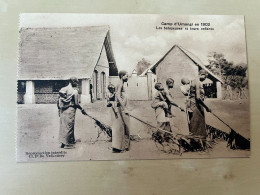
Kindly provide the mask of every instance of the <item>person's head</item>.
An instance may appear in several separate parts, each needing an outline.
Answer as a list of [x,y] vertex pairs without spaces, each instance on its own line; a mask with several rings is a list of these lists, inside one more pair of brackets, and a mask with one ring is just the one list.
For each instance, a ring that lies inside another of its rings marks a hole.
[[207,78],[208,74],[206,70],[202,69],[199,71],[199,77],[200,81],[203,81]]
[[155,89],[159,91],[165,90],[164,89],[164,88],[162,84],[162,83],[157,82],[155,85]]
[[168,78],[166,81],[166,85],[170,88],[173,88],[174,84],[174,80],[172,78]]
[[119,73],[119,78],[123,80],[123,82],[127,82],[128,80],[128,75],[127,71],[121,70]]
[[185,85],[186,85],[190,84],[190,80],[187,78],[182,78],[181,81],[182,84]]
[[115,86],[113,84],[109,84],[108,87],[108,89],[110,93],[114,93],[115,91]]
[[77,77],[72,76],[69,81],[71,83],[72,87],[77,87],[79,83],[79,79],[78,81]]

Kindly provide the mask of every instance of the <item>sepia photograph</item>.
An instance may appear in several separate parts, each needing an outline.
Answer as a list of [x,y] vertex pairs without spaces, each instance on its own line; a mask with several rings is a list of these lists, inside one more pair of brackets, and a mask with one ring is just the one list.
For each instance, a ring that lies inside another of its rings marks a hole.
[[170,15],[148,14],[64,14],[24,13],[20,15],[19,32],[17,86],[17,119],[16,156],[17,162],[100,160],[174,159],[183,158],[219,158],[250,157],[250,121],[247,52],[245,34],[244,16],[212,15]]

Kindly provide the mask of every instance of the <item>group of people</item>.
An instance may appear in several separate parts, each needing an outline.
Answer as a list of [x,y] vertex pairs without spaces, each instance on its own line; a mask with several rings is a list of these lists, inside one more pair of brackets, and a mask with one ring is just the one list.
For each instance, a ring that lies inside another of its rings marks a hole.
[[248,99],[248,98],[245,92],[245,88],[240,86],[237,87],[237,97],[234,98],[233,92],[232,88],[229,83],[226,83],[225,86],[225,92],[223,98],[223,100],[227,100],[230,99],[228,100],[240,99],[238,100],[244,99]]
[[[113,153],[118,153],[130,150],[130,114],[128,108],[128,101],[125,88],[124,83],[128,81],[128,75],[127,71],[119,71],[119,77],[120,81],[117,87],[111,84],[108,85],[107,106],[110,107],[112,126],[112,149]],[[181,81],[183,85],[180,89],[186,97],[187,95],[186,104],[186,112],[188,117],[189,130],[192,135],[194,135],[206,137],[206,127],[204,109],[205,108],[207,112],[211,111],[204,102],[204,91],[202,82],[207,78],[207,72],[204,70],[199,70],[199,77],[191,81],[184,78]],[[59,101],[60,113],[60,140],[62,148],[74,148],[73,144],[75,143],[74,131],[75,115],[76,109],[80,109],[83,114],[87,114],[79,104],[77,87],[78,85],[78,78],[72,77],[68,86],[61,89],[59,93],[60,95]],[[184,108],[176,104],[173,99],[170,89],[174,87],[174,80],[169,77],[166,81],[166,87],[161,83],[156,83],[155,88],[157,91],[151,106],[155,111],[157,123],[157,130],[171,132],[170,120],[172,117],[172,105],[178,108],[183,112],[185,112]]]
[[[199,72],[199,78],[190,81],[189,79],[185,78],[182,79],[181,82],[184,86],[181,86],[181,90],[186,97],[186,112],[187,116],[189,128],[189,132],[193,135],[207,137],[204,109],[205,108],[207,112],[211,111],[208,106],[204,103],[205,93],[202,82],[207,78],[207,73],[204,69]],[[172,94],[170,93],[169,89],[173,88],[174,80],[169,77],[166,81],[166,88],[164,88],[162,83],[156,83],[155,87],[157,91],[152,106],[155,110],[157,122],[157,130],[162,132],[165,131],[171,131],[170,120],[172,116],[171,109],[172,105],[179,108],[183,112],[185,112],[183,108],[174,103]]]

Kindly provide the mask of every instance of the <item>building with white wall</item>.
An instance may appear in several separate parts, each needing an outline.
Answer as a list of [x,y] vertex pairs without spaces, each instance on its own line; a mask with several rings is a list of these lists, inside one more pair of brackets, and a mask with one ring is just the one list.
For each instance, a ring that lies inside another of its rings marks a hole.
[[79,88],[81,103],[87,103],[91,102],[90,88],[92,84],[92,92],[93,100],[100,100],[105,98],[108,81],[108,76],[118,76],[118,71],[112,49],[109,31],[109,26],[97,26],[93,27],[78,27],[56,28],[21,28],[20,31],[18,76],[18,103],[34,104],[35,103],[57,103],[58,91],[68,84],[68,79],[72,76],[76,76],[80,82]]
[[[128,80],[128,82],[124,84],[126,89],[127,97],[130,100],[152,100],[155,95],[156,90],[155,90],[154,86],[157,81],[157,76],[153,73],[150,70],[146,75],[142,76],[137,76],[137,73],[134,69],[132,73]],[[118,76],[116,77],[109,77],[109,82],[114,85],[117,86],[119,82],[119,80]]]

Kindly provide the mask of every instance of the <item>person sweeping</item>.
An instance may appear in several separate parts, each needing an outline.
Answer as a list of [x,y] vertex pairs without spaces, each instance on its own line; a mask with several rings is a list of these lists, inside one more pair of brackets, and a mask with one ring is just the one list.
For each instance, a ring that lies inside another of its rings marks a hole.
[[130,129],[129,112],[127,106],[128,101],[124,85],[124,83],[128,81],[128,73],[123,70],[119,72],[119,77],[120,81],[116,89],[117,108],[115,112],[112,113],[112,145],[113,153],[119,153],[124,151],[128,151],[130,148]]
[[76,110],[79,109],[81,110],[82,114],[86,114],[85,110],[79,105],[78,88],[79,80],[75,77],[71,77],[67,86],[62,88],[59,92],[59,96],[58,105],[60,118],[59,139],[59,140],[61,144],[61,148],[67,149],[71,149],[74,148],[73,144],[75,144],[75,140],[74,131],[75,120]]

